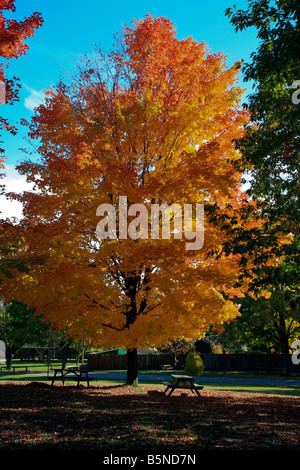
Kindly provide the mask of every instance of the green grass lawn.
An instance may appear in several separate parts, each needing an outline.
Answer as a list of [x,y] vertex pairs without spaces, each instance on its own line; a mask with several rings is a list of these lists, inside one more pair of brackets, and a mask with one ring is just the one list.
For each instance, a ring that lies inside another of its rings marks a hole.
[[[226,370],[224,371],[204,371],[202,377],[217,377],[240,378],[257,378],[280,379],[300,379],[300,373],[292,373],[288,375],[284,374],[280,374],[248,371],[230,371]],[[48,367],[46,363],[37,361],[22,361],[17,359],[13,361],[12,365],[17,367],[28,366],[28,372],[37,373],[46,372],[48,371]],[[171,375],[175,373],[178,374],[184,373],[183,371],[173,370],[140,370],[139,373],[140,377],[146,374],[157,375]],[[100,373],[126,373],[126,370],[101,370]],[[76,360],[69,360],[67,364],[68,367],[76,366]],[[53,367],[59,368],[63,364],[60,362],[54,362]],[[0,364],[0,367],[5,368],[6,364]],[[83,366],[87,366],[87,361],[85,361]],[[7,373],[3,368],[3,372]]]

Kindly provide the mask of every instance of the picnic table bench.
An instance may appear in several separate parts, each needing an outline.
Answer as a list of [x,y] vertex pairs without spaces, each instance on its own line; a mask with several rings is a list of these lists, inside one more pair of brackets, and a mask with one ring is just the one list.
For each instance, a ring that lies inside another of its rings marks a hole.
[[23,369],[25,373],[26,372],[28,371],[28,366],[13,366],[8,369],[7,370],[6,366],[2,366],[1,368],[1,372],[3,372],[3,368],[5,372],[10,372],[12,369],[15,374],[16,370],[17,369]]
[[58,380],[62,380],[63,386],[65,381],[66,376],[70,375],[71,374],[75,375],[75,377],[77,381],[77,387],[78,387],[81,381],[86,381],[89,388],[89,384],[90,380],[88,373],[89,374],[90,370],[86,369],[70,368],[54,368],[54,377],[53,375],[51,386],[53,386],[55,381]]
[[[203,386],[194,383],[194,377],[185,375],[172,375],[173,380],[171,381],[173,382],[163,382],[164,385],[166,385],[165,393],[169,396],[172,394],[175,389],[186,389],[190,390],[200,396],[199,391],[197,391],[203,389]],[[170,391],[171,392],[167,393],[169,389]]]

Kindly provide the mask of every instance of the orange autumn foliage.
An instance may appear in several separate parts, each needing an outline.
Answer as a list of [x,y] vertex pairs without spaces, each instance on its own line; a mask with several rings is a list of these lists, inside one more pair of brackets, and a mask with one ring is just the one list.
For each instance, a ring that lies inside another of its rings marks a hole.
[[2,273],[0,290],[6,299],[16,299],[31,306],[56,328],[67,328],[70,336],[90,339],[95,345],[123,347],[129,349],[163,345],[173,339],[201,337],[211,324],[218,328],[238,315],[237,307],[223,296],[221,292],[236,294],[235,285],[239,275],[238,256],[215,258],[209,255],[212,250],[218,250],[229,237],[224,230],[205,220],[204,247],[198,250],[185,250],[185,239],[105,239],[100,244],[96,235],[97,207],[104,203],[118,204],[118,196],[126,196],[129,204],[139,203],[149,207],[151,203],[206,204],[215,203],[224,208],[228,202],[237,208],[241,202],[240,176],[233,163],[241,157],[233,142],[244,134],[243,127],[248,121],[247,112],[240,108],[241,89],[237,86],[238,63],[228,69],[223,53],[211,54],[206,45],[190,38],[178,40],[172,23],[167,19],[149,16],[125,28],[113,51],[106,56],[98,48],[94,58],[83,57],[76,80],[69,84],[60,83],[56,88],[48,91],[45,104],[39,107],[30,124],[30,137],[37,140],[40,162],[26,161],[19,165],[19,172],[35,185],[35,191],[10,196],[21,201],[24,209],[24,218],[20,224],[19,242],[7,255],[10,276]]

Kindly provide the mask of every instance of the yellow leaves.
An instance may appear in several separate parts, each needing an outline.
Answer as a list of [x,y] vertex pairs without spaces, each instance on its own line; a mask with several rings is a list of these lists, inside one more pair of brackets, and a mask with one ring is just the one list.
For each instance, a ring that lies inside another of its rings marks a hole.
[[272,294],[272,292],[265,290],[261,292],[260,293],[260,297],[262,297],[266,299],[267,299],[271,298]]
[[32,283],[36,283],[36,281],[32,275],[24,274],[22,278],[22,284],[27,285],[25,284]]
[[230,90],[236,78],[236,68],[227,69],[223,54],[207,54],[206,45],[189,39],[176,40],[172,22],[163,18],[156,19],[148,15],[145,19],[124,30],[124,48],[110,56],[112,86],[104,80],[102,63],[83,63],[77,81],[72,84],[71,91],[61,84],[56,91],[48,90],[46,103],[32,121],[31,136],[41,141],[42,163],[38,166],[30,162],[22,164],[22,171],[38,184],[41,195],[26,194],[22,197],[27,220],[21,252],[30,275],[16,277],[6,289],[30,305],[34,305],[52,324],[69,327],[69,334],[88,338],[107,346],[142,347],[166,344],[173,337],[191,338],[202,336],[211,324],[220,327],[222,323],[233,319],[239,313],[234,305],[224,300],[221,290],[233,297],[238,292],[234,287],[238,274],[238,258],[216,258],[209,256],[210,251],[219,249],[228,238],[226,232],[205,220],[204,247],[192,253],[185,250],[185,240],[167,239],[106,239],[100,243],[96,236],[97,206],[106,203],[117,206],[119,196],[127,196],[128,204],[139,203],[149,208],[154,203],[179,204],[214,203],[223,206],[229,199],[233,205],[238,204],[239,176],[232,163],[241,156],[235,149],[232,141],[242,135],[242,125],[248,121],[246,112],[238,110],[240,93],[238,89]]

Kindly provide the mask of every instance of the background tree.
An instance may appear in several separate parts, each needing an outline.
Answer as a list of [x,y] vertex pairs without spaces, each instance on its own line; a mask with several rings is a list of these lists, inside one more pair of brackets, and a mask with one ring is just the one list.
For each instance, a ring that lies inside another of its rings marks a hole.
[[[126,27],[110,55],[97,49],[94,60],[85,56],[72,83],[59,83],[55,90],[48,90],[46,103],[38,108],[29,126],[29,137],[38,140],[39,162],[25,161],[17,169],[35,184],[36,192],[10,196],[22,202],[24,217],[19,226],[21,243],[2,253],[6,269],[2,270],[0,289],[7,298],[11,296],[30,305],[56,328],[67,329],[72,338],[90,340],[94,346],[126,348],[128,361],[127,384],[136,384],[138,375],[137,348],[159,347],[173,340],[202,337],[210,325],[220,328],[239,313],[230,298],[237,293],[234,287],[238,279],[239,255],[214,257],[209,256],[214,248],[219,248],[230,236],[207,220],[205,226],[205,242],[202,249],[187,250],[185,237],[176,238],[173,224],[169,237],[144,236],[150,224],[142,227],[137,213],[128,216],[128,222],[122,223],[119,217],[119,196],[127,196],[126,210],[134,203],[143,204],[151,215],[151,204],[197,204],[208,203],[224,207],[229,201],[234,208],[238,208],[241,200],[240,175],[233,164],[241,156],[233,141],[242,137],[248,113],[240,108],[241,89],[237,86],[239,63],[228,69],[223,53],[211,54],[205,45],[189,38],[178,41],[172,23],[164,18],[152,18],[149,14],[145,19],[134,23],[133,28]],[[117,217],[116,238],[99,240],[95,231],[98,223],[97,208],[104,203],[114,204]],[[124,236],[124,231],[131,233],[140,224],[137,237]]]
[[194,341],[187,341],[184,339],[180,339],[182,340],[171,340],[170,343],[160,348],[160,351],[173,355],[173,362],[172,366],[176,369],[179,368],[179,360],[180,356],[185,355],[191,350],[194,349]]
[[4,341],[6,345],[6,356],[7,368],[10,368],[14,354],[23,346],[28,345],[35,345],[42,346],[47,344],[49,328],[49,326],[42,322],[40,318],[35,316],[32,308],[28,308],[23,304],[13,300],[9,305],[5,306],[3,302],[1,302],[0,309],[0,339]]
[[[8,61],[13,58],[17,58],[20,56],[25,54],[29,47],[24,41],[26,38],[34,36],[34,31],[43,24],[43,20],[40,14],[36,12],[29,16],[22,21],[18,21],[14,19],[6,19],[4,12],[8,11],[15,12],[15,0],[0,0],[0,56],[6,60],[6,62],[0,64],[0,87],[3,83],[5,86],[5,102],[11,105],[16,101],[18,101],[18,94],[20,86],[19,79],[15,77],[9,79],[6,75],[4,70],[8,68]],[[6,118],[0,116],[0,130],[4,129],[12,134],[16,134],[16,127],[8,122]],[[3,167],[3,156],[0,155],[0,168]],[[0,147],[0,154],[4,154],[4,149]],[[0,144],[4,144],[1,140]]]
[[[243,65],[244,78],[253,84],[253,90],[246,105],[251,114],[251,122],[246,128],[246,132],[236,145],[241,149],[243,157],[239,162],[243,170],[249,171],[251,188],[246,192],[259,202],[259,212],[255,215],[266,221],[255,234],[248,232],[238,233],[237,244],[242,243],[244,252],[247,245],[247,253],[256,251],[256,265],[261,272],[266,246],[271,248],[269,254],[281,260],[285,258],[285,266],[299,266],[299,226],[300,216],[299,203],[300,177],[299,170],[300,108],[292,98],[295,91],[293,86],[300,76],[300,32],[299,17],[300,13],[299,2],[291,0],[263,1],[250,1],[248,10],[227,9],[226,13],[237,32],[255,26],[260,43],[257,51],[251,54],[252,63]],[[282,281],[275,279],[276,271],[267,268],[264,273],[265,282],[273,285]],[[293,269],[293,284],[299,277],[299,270]],[[263,285],[262,276],[258,276],[255,288]],[[283,237],[290,237],[289,243],[282,243]]]
[[72,343],[72,348],[75,350],[76,354],[76,362],[78,367],[83,367],[86,353],[90,352],[92,349],[90,343],[91,342],[86,342],[83,340],[73,340]]
[[263,206],[269,218],[269,229],[278,230],[299,235],[299,192],[300,188],[299,179],[300,107],[292,100],[295,89],[291,86],[300,78],[300,9],[299,2],[294,0],[259,1],[251,0],[247,10],[228,9],[226,13],[237,32],[255,26],[260,42],[257,51],[251,54],[252,63],[243,65],[245,80],[253,84],[253,90],[249,97],[247,106],[251,113],[251,122],[244,137],[238,142],[244,156],[241,161],[250,172],[251,182],[250,194],[264,202]]
[[[234,235],[234,242],[223,245],[223,253],[241,254],[241,278],[249,278],[249,285],[256,298],[264,291],[269,290],[269,300],[262,299],[251,304],[255,310],[265,306],[265,314],[267,319],[271,310],[274,323],[274,315],[284,319],[284,325],[289,321],[296,325],[299,320],[299,288],[300,284],[299,239],[299,112],[300,108],[293,99],[294,85],[300,75],[299,30],[299,7],[298,2],[287,0],[271,2],[267,0],[249,2],[248,10],[228,9],[226,13],[237,32],[249,27],[256,27],[260,43],[257,51],[251,54],[252,63],[242,66],[246,80],[253,83],[253,90],[245,107],[251,112],[251,122],[246,127],[246,134],[237,142],[237,146],[242,152],[243,158],[237,162],[241,170],[250,172],[250,188],[247,192],[257,203],[257,210],[245,202],[239,215],[243,220],[252,219],[260,219],[263,224],[246,229],[236,222],[237,213],[218,214],[218,209],[214,208],[209,211],[213,219],[226,224],[227,231]],[[277,338],[281,345],[285,363],[288,352],[287,341],[291,335],[282,327],[278,328],[282,332],[281,339]],[[271,335],[269,341],[274,343],[274,335],[268,325],[265,329]],[[257,318],[256,314],[253,322],[254,332]],[[250,255],[251,266],[247,263]],[[246,316],[245,323],[250,319]]]
[[300,332],[299,311],[298,305],[296,312],[291,299],[289,290],[283,289],[280,291],[277,287],[275,291],[269,298],[260,297],[259,299],[254,299],[248,296],[240,300],[241,305],[240,310],[241,316],[236,319],[233,323],[226,325],[223,333],[221,337],[229,349],[241,351],[243,350],[252,351],[275,352],[283,354],[283,366],[288,368],[290,363],[289,358],[290,346],[294,340],[298,338]]

